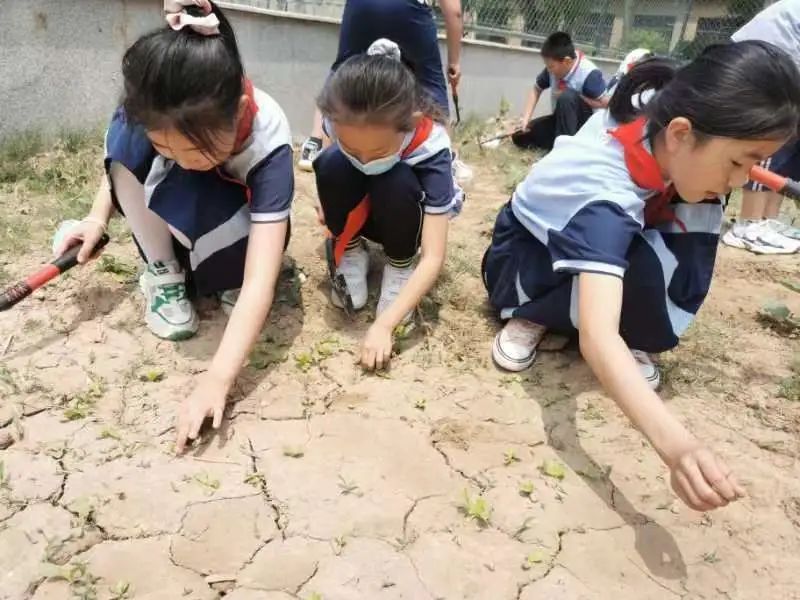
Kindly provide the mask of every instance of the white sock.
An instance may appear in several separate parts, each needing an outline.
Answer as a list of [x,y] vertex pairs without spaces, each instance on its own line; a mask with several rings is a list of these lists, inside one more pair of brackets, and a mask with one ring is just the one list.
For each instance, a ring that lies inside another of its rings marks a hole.
[[158,261],[171,262],[176,261],[170,228],[164,220],[146,206],[144,187],[129,170],[120,163],[113,161],[110,171],[114,192],[127,221],[149,264]]

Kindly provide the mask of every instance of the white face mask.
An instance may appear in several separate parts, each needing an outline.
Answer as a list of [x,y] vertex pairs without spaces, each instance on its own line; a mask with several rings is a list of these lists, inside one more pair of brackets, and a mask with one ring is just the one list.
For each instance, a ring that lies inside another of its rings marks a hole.
[[387,172],[400,162],[401,158],[400,153],[395,153],[388,156],[373,160],[367,163],[363,163],[355,157],[346,152],[340,145],[339,148],[341,151],[354,167],[366,175],[371,176],[379,175]]

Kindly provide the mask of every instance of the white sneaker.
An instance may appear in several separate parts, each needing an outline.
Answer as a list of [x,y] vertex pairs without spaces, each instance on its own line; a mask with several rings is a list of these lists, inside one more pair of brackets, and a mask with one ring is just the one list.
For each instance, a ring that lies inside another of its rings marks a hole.
[[631,349],[631,353],[636,361],[640,371],[650,386],[655,392],[660,386],[660,371],[653,361],[648,353],[639,350]]
[[239,297],[242,288],[237,289],[227,290],[219,294],[220,304],[223,312],[229,317],[232,313],[234,307]]
[[300,156],[298,162],[298,166],[301,170],[309,172],[313,171],[313,163],[319,153],[322,149],[321,145],[316,139],[309,138],[302,144]]
[[764,226],[768,228],[776,233],[793,241],[797,241],[800,240],[800,229],[776,219],[768,219],[764,221]]
[[149,329],[158,337],[175,341],[192,337],[198,331],[198,317],[186,293],[185,275],[176,262],[158,262],[150,264],[140,278],[140,287],[145,297],[145,320]]
[[736,224],[723,236],[722,240],[725,244],[735,248],[746,249],[757,254],[791,254],[797,252],[800,247],[800,241],[793,240],[775,231],[768,221],[745,221]]
[[[381,292],[376,313],[378,316],[392,305],[413,273],[415,266],[411,266],[402,268],[395,267],[387,263],[384,267],[381,289]],[[412,310],[403,317],[403,323],[410,321],[413,315]]]
[[452,164],[452,170],[454,179],[457,184],[462,187],[468,186],[472,181],[474,177],[473,169],[466,164],[453,153]]
[[492,350],[492,356],[496,364],[503,369],[516,372],[524,370],[531,366],[536,356],[536,348],[544,336],[546,331],[545,327],[524,319],[512,318],[506,324],[502,330],[495,337]]
[[[368,297],[367,277],[369,268],[369,254],[363,246],[359,245],[356,249],[346,250],[336,271],[343,275],[355,310],[365,307]],[[332,289],[331,298],[332,304],[338,308],[344,308],[344,301]]]

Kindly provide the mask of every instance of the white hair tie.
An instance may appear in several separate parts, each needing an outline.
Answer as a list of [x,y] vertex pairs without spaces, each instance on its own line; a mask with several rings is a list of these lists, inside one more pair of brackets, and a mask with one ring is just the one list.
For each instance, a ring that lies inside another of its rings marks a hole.
[[[210,0],[164,0],[164,9],[166,13],[166,21],[172,29],[178,31],[188,26],[194,31],[200,34],[209,36],[220,34],[219,26],[220,22],[217,16],[212,13],[213,9]],[[201,17],[197,17],[189,14],[184,8],[190,6],[196,6],[200,8],[205,15]]]
[[385,38],[381,38],[373,42],[369,47],[366,53],[371,56],[385,56],[401,62],[401,51],[399,45],[393,41]]

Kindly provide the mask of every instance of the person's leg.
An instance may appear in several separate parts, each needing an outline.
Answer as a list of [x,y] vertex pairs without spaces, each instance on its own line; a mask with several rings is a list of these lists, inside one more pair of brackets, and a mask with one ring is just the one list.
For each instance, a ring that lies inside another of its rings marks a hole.
[[[353,166],[335,144],[323,151],[317,158],[314,165],[318,196],[326,225],[330,233],[338,239],[342,235],[349,217],[364,199],[367,194],[367,177]],[[363,245],[360,231],[349,241],[337,269],[344,277],[355,309],[360,309],[365,305],[368,297],[367,278],[369,262],[369,256]],[[332,291],[331,302],[341,309],[344,305],[343,301]]]
[[175,239],[167,223],[146,206],[144,187],[131,172],[119,163],[112,163],[109,172],[114,200],[130,227],[136,242],[147,264],[147,268],[140,279],[140,286],[146,298],[145,320],[150,330],[159,337],[172,340],[186,339],[196,333],[198,326],[198,318],[187,295],[186,286],[186,276],[177,261],[174,247]]
[[525,130],[515,132],[511,137],[512,142],[518,147],[522,149],[538,149],[551,150],[555,139],[555,130],[556,124],[554,115],[546,115],[530,121]]
[[384,268],[380,297],[377,309],[379,315],[392,304],[414,271],[414,261],[420,246],[424,212],[422,202],[424,195],[420,182],[410,166],[400,163],[387,173],[369,178],[369,192],[371,200],[371,211],[363,231],[364,237],[382,246],[387,257],[387,262]]
[[570,136],[575,135],[582,126],[592,115],[592,109],[584,102],[579,93],[571,89],[566,89],[559,96],[556,102],[554,111],[555,123],[555,137],[562,135],[566,135]]
[[743,189],[741,208],[739,212],[739,219],[743,221],[757,221],[766,217],[767,207],[772,192],[761,190]]

